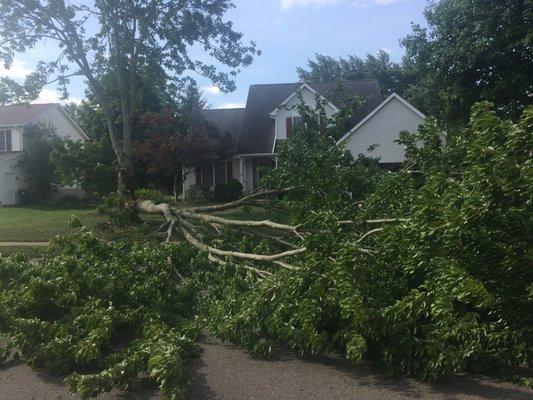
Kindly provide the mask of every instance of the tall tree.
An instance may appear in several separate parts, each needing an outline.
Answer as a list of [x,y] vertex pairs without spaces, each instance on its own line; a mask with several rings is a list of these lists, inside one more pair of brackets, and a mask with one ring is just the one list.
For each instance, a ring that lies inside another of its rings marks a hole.
[[388,53],[381,49],[376,56],[367,54],[365,60],[353,55],[343,58],[336,59],[326,55],[320,54],[315,54],[315,60],[308,60],[307,69],[300,67],[296,69],[300,80],[310,82],[320,82],[344,80],[371,79],[377,79],[382,89],[385,93],[393,93],[391,92],[403,93],[407,85],[402,69],[400,65],[391,61]]
[[522,108],[533,101],[533,2],[526,0],[443,0],[435,2],[430,2],[425,11],[428,28],[413,25],[413,32],[401,41],[407,52],[403,61],[408,74],[416,78],[417,83],[408,90],[408,97],[430,114],[448,122],[465,122],[472,104],[481,100],[491,100],[499,112],[507,116],[517,116]]
[[[193,70],[209,78],[223,91],[232,91],[235,86],[233,78],[241,66],[248,66],[257,52],[255,43],[243,44],[241,34],[234,31],[232,23],[224,20],[225,13],[234,5],[230,0],[127,0],[97,1],[87,4],[62,0],[5,0],[0,8],[0,35],[3,39],[0,58],[8,68],[12,65],[15,55],[37,46],[45,39],[56,41],[61,51],[57,59],[39,63],[36,71],[27,77],[23,86],[4,82],[0,87],[14,96],[28,100],[36,98],[44,85],[56,82],[65,90],[70,76],[80,75],[86,78],[104,114],[111,144],[117,157],[119,189],[122,198],[130,202],[134,200],[132,141],[132,129],[135,107],[139,97],[141,82],[139,77],[141,68],[152,69],[163,65],[167,79],[178,82],[186,71]],[[113,100],[106,91],[102,81],[102,71],[112,69],[116,75],[120,106],[121,134],[117,130],[113,113]],[[191,49],[194,45],[204,50],[200,60],[193,58]],[[227,66],[230,71],[220,71],[214,64]],[[205,62],[206,54],[216,61],[212,65]],[[24,93],[21,97],[21,86]]]

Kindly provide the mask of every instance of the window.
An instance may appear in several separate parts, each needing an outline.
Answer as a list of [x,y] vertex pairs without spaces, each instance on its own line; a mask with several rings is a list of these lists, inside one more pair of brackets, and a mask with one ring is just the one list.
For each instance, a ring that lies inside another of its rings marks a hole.
[[11,130],[0,130],[0,151],[12,151],[12,143]]
[[287,117],[286,120],[286,137],[288,138],[290,137],[292,133],[294,128],[299,126],[302,125],[303,121],[302,117],[298,116],[294,116],[292,117]]

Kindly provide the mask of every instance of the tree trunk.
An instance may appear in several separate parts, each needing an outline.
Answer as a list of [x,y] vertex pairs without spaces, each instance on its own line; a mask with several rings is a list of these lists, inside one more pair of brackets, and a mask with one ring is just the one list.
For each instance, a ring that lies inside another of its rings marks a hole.
[[118,182],[118,186],[119,202],[118,207],[122,209],[131,205],[135,205],[135,192],[133,172],[132,166],[123,165],[119,165],[117,173]]

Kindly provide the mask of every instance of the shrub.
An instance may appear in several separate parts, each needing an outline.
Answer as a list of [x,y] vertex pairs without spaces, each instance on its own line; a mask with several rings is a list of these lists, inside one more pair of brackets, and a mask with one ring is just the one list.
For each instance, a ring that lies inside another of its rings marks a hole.
[[213,200],[217,202],[226,202],[233,201],[238,199],[242,196],[243,188],[242,184],[236,179],[231,179],[227,184],[217,185],[215,186],[213,194]]

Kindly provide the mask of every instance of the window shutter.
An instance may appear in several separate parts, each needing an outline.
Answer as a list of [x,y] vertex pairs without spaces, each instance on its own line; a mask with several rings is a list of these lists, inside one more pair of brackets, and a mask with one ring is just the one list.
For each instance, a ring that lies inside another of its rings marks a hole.
[[5,133],[6,137],[6,150],[8,151],[12,151],[12,134],[11,130],[7,130]]
[[292,132],[293,122],[292,117],[287,117],[286,120],[286,137],[288,138],[291,136]]

